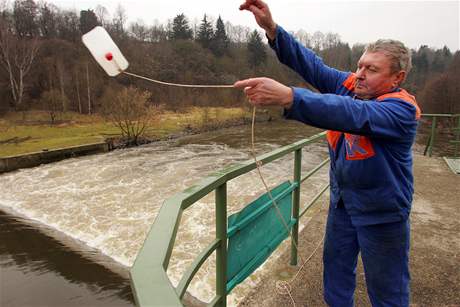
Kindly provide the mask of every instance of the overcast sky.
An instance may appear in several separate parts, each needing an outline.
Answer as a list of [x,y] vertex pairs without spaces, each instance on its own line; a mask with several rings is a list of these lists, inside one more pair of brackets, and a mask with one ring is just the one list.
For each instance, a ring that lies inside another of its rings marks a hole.
[[[446,45],[453,51],[460,49],[460,26],[459,22],[460,10],[460,1],[349,1],[342,0],[337,1],[291,0],[266,0],[270,7],[275,21],[286,29],[295,31],[301,29],[311,33],[317,31],[338,33],[343,41],[353,44],[358,42],[365,43],[381,38],[392,38],[401,40],[412,48],[417,48],[421,45],[427,45],[431,47],[440,48]],[[242,12],[237,10],[242,0],[126,0],[115,1],[94,0],[47,0],[62,8],[93,9],[99,4],[107,8],[112,14],[119,3],[125,8],[129,21],[143,20],[147,24],[152,24],[154,20],[164,23],[178,14],[184,12],[191,22],[195,19],[201,20],[204,13],[216,17],[220,14],[224,21],[256,28],[256,23],[249,12]]]

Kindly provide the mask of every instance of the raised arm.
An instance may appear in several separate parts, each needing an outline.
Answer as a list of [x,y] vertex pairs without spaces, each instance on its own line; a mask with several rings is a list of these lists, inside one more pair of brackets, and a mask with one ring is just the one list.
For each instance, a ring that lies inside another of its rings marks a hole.
[[248,0],[240,6],[240,10],[246,10],[252,12],[258,25],[265,30],[266,34],[270,41],[270,45],[275,51],[280,61],[284,64],[288,66],[302,76],[304,80],[308,82],[323,93],[336,93],[349,74],[329,67],[323,63],[322,59],[315,55],[315,53],[301,44],[292,36],[274,22],[269,8],[267,4],[260,0]]

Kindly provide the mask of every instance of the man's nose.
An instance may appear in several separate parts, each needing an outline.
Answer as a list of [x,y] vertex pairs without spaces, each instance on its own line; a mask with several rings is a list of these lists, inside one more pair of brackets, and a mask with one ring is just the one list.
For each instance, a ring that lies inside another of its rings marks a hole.
[[357,68],[356,73],[356,77],[359,79],[364,79],[365,75],[365,72],[364,68]]

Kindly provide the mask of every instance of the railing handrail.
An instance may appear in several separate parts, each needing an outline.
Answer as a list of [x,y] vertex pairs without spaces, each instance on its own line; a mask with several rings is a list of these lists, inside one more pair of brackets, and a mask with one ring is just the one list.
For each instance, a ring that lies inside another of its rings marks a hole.
[[[253,159],[231,166],[210,175],[202,180],[196,185],[176,194],[165,201],[161,208],[130,271],[132,287],[137,304],[141,306],[153,306],[159,302],[157,295],[161,295],[161,304],[171,306],[178,306],[182,304],[180,299],[184,293],[190,281],[204,260],[197,257],[188,272],[188,277],[180,282],[177,289],[173,287],[166,273],[176,237],[181,217],[182,211],[213,191],[224,185],[229,181],[241,175],[256,169],[256,164]],[[297,152],[305,146],[325,137],[325,131],[311,137],[280,148],[257,158],[260,163],[266,164],[292,152]],[[222,246],[223,240],[215,240],[201,252],[200,257],[208,257],[215,250]],[[226,297],[218,294],[212,302],[220,302]],[[323,162],[321,166],[327,164]],[[319,170],[318,166],[315,171]]]
[[421,116],[424,117],[455,117],[460,116],[460,114],[448,113],[443,113],[439,114],[433,113],[422,113]]
[[454,157],[457,157],[460,139],[460,114],[456,113],[457,114],[435,114],[423,113],[421,117],[428,117],[432,118],[430,130],[430,134],[428,138],[426,146],[424,151],[424,155],[428,154],[431,158],[434,145],[436,135],[437,127],[437,117],[444,118],[458,118],[457,128],[454,128],[455,134],[455,140],[449,141],[454,144]]

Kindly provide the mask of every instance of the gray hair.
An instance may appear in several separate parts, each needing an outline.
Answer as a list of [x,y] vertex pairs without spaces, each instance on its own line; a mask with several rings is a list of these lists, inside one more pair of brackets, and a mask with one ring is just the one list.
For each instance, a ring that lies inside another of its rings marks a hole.
[[402,70],[406,71],[406,76],[412,68],[411,57],[411,51],[401,42],[396,40],[388,39],[380,39],[375,42],[368,44],[365,49],[365,52],[382,52],[392,60],[391,69],[393,73],[398,72]]

